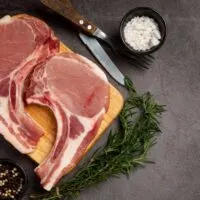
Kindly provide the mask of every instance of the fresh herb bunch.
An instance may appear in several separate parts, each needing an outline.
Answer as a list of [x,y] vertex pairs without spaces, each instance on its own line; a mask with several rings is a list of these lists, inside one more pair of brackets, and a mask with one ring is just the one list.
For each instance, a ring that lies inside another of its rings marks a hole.
[[95,153],[92,157],[89,162],[85,163],[79,171],[69,180],[62,180],[59,185],[50,192],[42,194],[31,195],[31,199],[46,200],[71,199],[78,197],[81,191],[85,189],[96,185],[101,182],[106,180],[111,177],[115,177],[124,174],[128,175],[132,171],[138,167],[148,162],[147,155],[149,149],[155,144],[157,133],[160,132],[159,125],[159,120],[160,116],[164,110],[164,106],[157,104],[149,92],[141,96],[138,95],[135,90],[132,81],[126,77],[125,81],[128,92],[128,97],[125,102],[123,109],[119,117],[120,125],[119,129],[110,132],[106,145]]

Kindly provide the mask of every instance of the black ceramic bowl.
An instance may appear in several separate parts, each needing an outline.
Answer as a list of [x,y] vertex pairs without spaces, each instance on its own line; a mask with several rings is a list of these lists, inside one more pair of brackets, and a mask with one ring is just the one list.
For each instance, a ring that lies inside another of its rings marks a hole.
[[9,165],[9,166],[17,168],[17,170],[21,173],[22,177],[24,180],[22,188],[22,190],[19,195],[14,199],[19,200],[21,200],[25,193],[28,186],[28,181],[27,176],[24,169],[17,163],[14,161],[7,159],[0,159],[0,164],[5,165]]
[[[149,54],[154,52],[158,50],[164,43],[166,36],[166,27],[165,23],[163,19],[157,12],[150,8],[146,7],[139,7],[131,10],[124,16],[120,25],[120,34],[122,41],[129,50],[134,53],[139,54]],[[138,51],[134,49],[125,41],[124,34],[124,29],[126,25],[132,18],[137,17],[141,17],[144,16],[154,19],[155,21],[158,25],[159,30],[161,34],[161,39],[159,44],[146,51]]]

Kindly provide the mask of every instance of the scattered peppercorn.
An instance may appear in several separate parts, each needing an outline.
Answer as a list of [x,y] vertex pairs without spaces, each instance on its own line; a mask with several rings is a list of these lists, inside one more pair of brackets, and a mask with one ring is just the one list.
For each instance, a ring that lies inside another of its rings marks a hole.
[[23,187],[25,183],[25,179],[23,171],[17,166],[10,162],[5,161],[0,164],[0,199],[3,200],[17,200],[18,198],[22,193]]

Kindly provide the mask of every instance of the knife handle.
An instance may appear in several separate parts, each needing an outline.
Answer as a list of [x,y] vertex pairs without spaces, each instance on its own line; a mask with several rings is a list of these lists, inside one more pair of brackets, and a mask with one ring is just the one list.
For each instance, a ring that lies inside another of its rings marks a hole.
[[97,27],[92,23],[84,17],[80,15],[78,11],[74,8],[70,0],[41,0],[41,2],[45,5],[58,13],[70,21],[80,29],[86,33],[90,35],[94,35],[92,34],[96,31]]

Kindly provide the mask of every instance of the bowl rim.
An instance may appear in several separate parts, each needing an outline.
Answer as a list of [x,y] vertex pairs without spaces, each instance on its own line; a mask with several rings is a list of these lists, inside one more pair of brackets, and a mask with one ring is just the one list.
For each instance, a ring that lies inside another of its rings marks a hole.
[[6,163],[11,164],[14,166],[15,166],[20,169],[24,176],[24,183],[23,188],[21,193],[18,197],[17,200],[23,199],[22,198],[25,194],[26,191],[28,187],[28,177],[25,170],[17,161],[5,158],[1,158],[0,160],[0,164]]
[[[136,54],[141,55],[145,55],[150,54],[156,51],[161,48],[161,47],[165,42],[166,38],[167,30],[166,24],[163,18],[158,12],[153,9],[149,7],[137,7],[128,11],[122,19],[120,25],[120,37],[123,43],[129,50],[130,51]],[[159,19],[159,22],[156,18],[152,17],[156,22],[157,24],[161,24],[161,22],[164,26],[163,25],[164,30],[163,35],[161,39],[159,44],[158,45],[153,47],[148,50],[144,51],[139,51],[135,50],[126,42],[124,37],[124,33],[123,31],[125,26],[124,25],[125,21],[130,14],[139,10],[147,10],[157,15]]]

